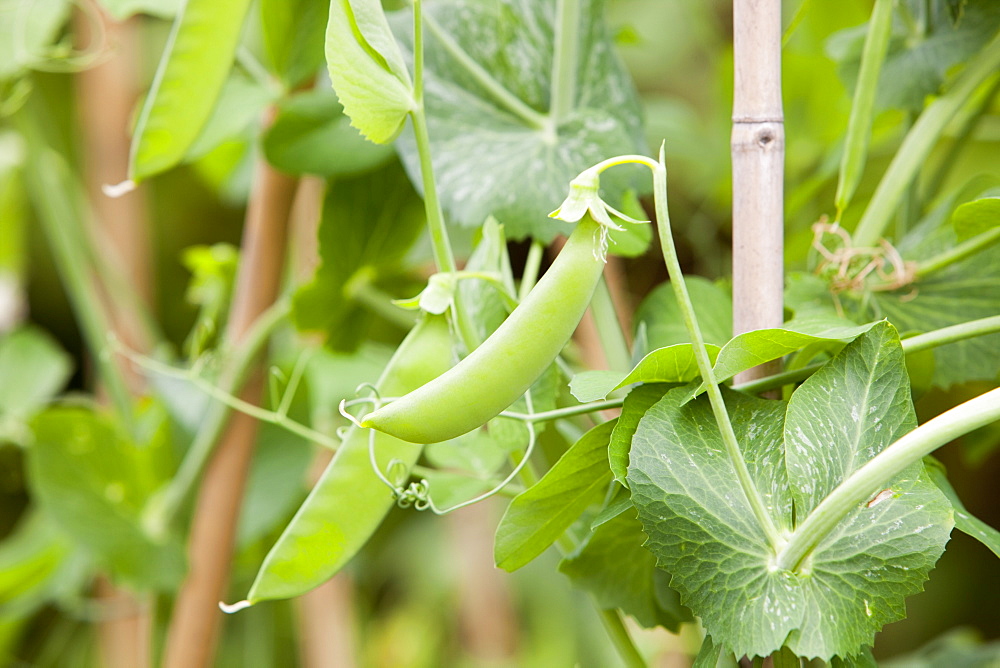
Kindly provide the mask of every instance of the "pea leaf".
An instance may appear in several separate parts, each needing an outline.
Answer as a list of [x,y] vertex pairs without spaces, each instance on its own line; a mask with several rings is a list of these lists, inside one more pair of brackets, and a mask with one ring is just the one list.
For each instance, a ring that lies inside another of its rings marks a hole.
[[[950,506],[917,463],[886,484],[893,497],[854,509],[815,549],[804,568],[795,572],[772,569],[773,552],[744,497],[706,399],[686,402],[685,389],[672,390],[646,412],[633,436],[628,477],[632,497],[658,565],[674,575],[671,582],[717,643],[737,655],[766,656],[786,645],[799,656],[824,658],[855,656],[873,642],[874,635],[884,624],[904,616],[904,597],[920,590],[927,574],[942,552],[953,524]],[[901,347],[891,326],[881,322],[855,340],[793,394],[786,411],[784,404],[725,391],[726,401],[749,472],[778,531],[793,530],[792,500],[798,522],[835,485],[915,424]],[[705,569],[706,560],[718,567]]]
[[331,80],[351,124],[370,140],[376,143],[389,143],[400,131],[408,114],[415,106],[410,79],[398,47],[388,25],[379,0],[332,0],[326,34],[326,59]]
[[646,628],[662,626],[675,632],[683,622],[692,620],[690,611],[680,605],[677,593],[668,586],[669,575],[656,567],[655,557],[641,545],[645,539],[633,509],[595,528],[574,554],[561,561],[559,570],[569,577],[575,586],[591,592],[595,597],[599,606],[604,609],[619,608]]
[[623,403],[622,411],[614,429],[609,446],[609,461],[612,473],[616,481],[628,488],[627,474],[629,463],[629,453],[633,437],[640,421],[644,414],[673,386],[665,384],[643,384],[631,390]]
[[[628,75],[614,53],[613,43],[602,18],[603,2],[585,0],[580,3],[580,22],[564,38],[577,47],[577,58],[569,66],[573,93],[560,120],[549,121],[550,92],[559,86],[551,80],[556,0],[448,0],[425,4],[426,35],[426,110],[435,172],[444,210],[456,224],[476,227],[492,214],[504,225],[509,238],[519,240],[531,236],[547,241],[563,231],[561,225],[545,216],[565,198],[568,181],[589,166],[614,155],[645,152],[638,101]],[[626,188],[641,192],[649,188],[649,176],[636,169],[619,168],[602,175],[603,194],[617,207]],[[419,158],[411,131],[400,136],[400,152],[411,176],[419,174]],[[411,49],[410,13],[401,13],[393,24],[401,42]]]
[[199,159],[226,142],[235,141],[247,141],[254,135],[259,120],[264,110],[275,98],[275,93],[247,75],[235,70],[226,79],[218,95],[217,101],[194,142],[190,145],[185,154],[184,161],[189,162]]
[[937,460],[929,456],[925,461],[927,471],[930,477],[951,503],[954,510],[955,522],[955,527],[959,530],[976,539],[993,552],[996,556],[1000,558],[1000,532],[971,514],[965,507],[947,478],[944,466]]
[[288,88],[294,88],[316,74],[323,61],[323,48],[328,2],[323,0],[261,0],[260,7],[261,30],[266,54],[272,70],[278,75]]
[[384,165],[390,161],[394,153],[392,147],[375,144],[364,139],[350,123],[334,93],[326,90],[311,90],[287,98],[278,105],[277,118],[263,136],[263,149],[269,162],[282,171],[293,174],[309,173],[327,177],[356,176]]
[[948,631],[915,650],[881,663],[882,668],[939,668],[943,666],[958,668],[974,668],[997,665],[1000,661],[1000,641],[984,643],[975,629],[959,627]]
[[179,544],[169,539],[155,539],[144,532],[141,523],[142,512],[147,498],[163,479],[163,470],[155,463],[167,444],[139,446],[128,441],[108,418],[80,408],[52,408],[33,419],[35,440],[30,449],[28,466],[33,490],[40,506],[60,528],[114,575],[139,588],[166,590],[176,586],[184,570],[183,554]]
[[990,196],[967,202],[957,207],[952,216],[951,223],[956,233],[957,240],[961,242],[992,229],[1000,225],[1000,196]]
[[[643,301],[636,312],[636,321],[645,323],[650,350],[681,343],[688,343],[690,339],[671,285],[666,282],[656,287]],[[728,293],[709,280],[695,276],[689,276],[685,279],[705,342],[719,346],[725,344],[732,337],[732,300]]]
[[63,388],[72,371],[72,360],[44,331],[31,327],[24,327],[0,337],[0,377],[3,381],[0,385],[0,418],[26,418],[41,408]]
[[529,563],[555,542],[564,531],[577,520],[582,512],[605,493],[611,478],[607,463],[607,445],[614,425],[612,421],[597,426],[589,431],[569,449],[537,483],[517,496],[511,503],[501,520],[497,529],[494,553],[496,565],[508,571],[513,571]]
[[422,204],[409,184],[398,162],[393,162],[378,171],[357,178],[339,179],[328,186],[319,231],[319,251],[322,261],[312,281],[296,291],[293,302],[293,315],[298,329],[326,331],[333,349],[352,350],[364,335],[367,312],[356,300],[356,291],[399,272],[401,261],[423,228],[424,217]]
[[230,70],[250,0],[188,0],[177,17],[150,91],[140,113],[133,139],[129,163],[129,178],[137,182],[169,169],[181,162],[206,125],[218,100]]

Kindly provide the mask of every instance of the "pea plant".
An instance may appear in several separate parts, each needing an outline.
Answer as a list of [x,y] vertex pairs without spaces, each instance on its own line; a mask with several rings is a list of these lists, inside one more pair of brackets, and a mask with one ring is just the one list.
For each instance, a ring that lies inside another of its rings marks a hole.
[[[51,11],[0,5],[22,32],[0,35],[12,57],[1,67],[4,166],[15,188],[0,187],[0,204],[13,220],[37,220],[92,358],[99,393],[59,397],[73,364],[42,330],[23,325],[0,337],[0,437],[23,457],[29,505],[0,546],[0,649],[42,665],[70,665],[58,647],[71,645],[88,613],[105,626],[100,654],[108,665],[240,665],[222,622],[243,630],[243,650],[281,665],[287,651],[261,639],[295,623],[280,601],[294,598],[306,647],[337,624],[321,617],[326,583],[377,557],[388,536],[422,524],[418,513],[455,517],[506,502],[492,545],[495,566],[507,572],[555,567],[591,603],[615,654],[565,660],[648,666],[647,628],[677,633],[695,666],[876,666],[876,636],[923,590],[954,532],[967,534],[1000,558],[1000,532],[966,510],[935,451],[961,437],[985,458],[995,450],[1000,412],[1000,178],[994,144],[983,173],[968,177],[955,166],[984,142],[976,132],[995,117],[1000,74],[1000,12],[990,0],[877,0],[850,5],[863,22],[830,35],[827,48],[850,92],[827,154],[783,196],[781,168],[770,185],[734,173],[734,207],[787,203],[767,231],[740,232],[741,238],[787,236],[785,290],[766,296],[780,321],[734,334],[733,304],[754,289],[738,270],[733,285],[692,275],[698,249],[725,249],[676,193],[694,162],[709,163],[707,147],[684,150],[683,122],[643,100],[617,50],[630,36],[610,29],[606,14],[620,4],[598,0],[260,0],[255,23],[248,0],[104,3],[83,19],[113,35],[118,21],[139,12],[173,20],[148,91],[139,104],[119,170],[98,185],[81,180],[60,127],[65,89],[38,70],[89,68],[102,58],[61,38],[70,3],[52,1]],[[241,245],[195,245],[184,252],[196,322],[180,346],[152,315],[136,253],[94,226],[98,201],[126,202],[185,169],[247,206]],[[947,634],[895,665],[993,665],[1000,648]],[[57,649],[27,650],[34,618],[54,604],[67,619]],[[831,20],[831,9],[806,1],[784,17],[785,45]],[[116,658],[107,637],[127,638],[99,602],[124,604],[148,632]],[[622,268],[658,277],[633,315],[620,290]],[[764,114],[758,149],[784,149],[780,119]],[[432,665],[450,660],[441,649],[425,663],[364,654],[370,665]],[[573,338],[590,312],[599,360]],[[27,224],[5,225],[0,244],[23,250]],[[15,253],[1,254],[17,295],[26,272]],[[739,245],[734,253],[780,260],[781,252]],[[789,163],[808,163],[790,126]],[[758,21],[739,23],[755,8],[737,1],[737,34]],[[76,663],[87,666],[95,650],[81,643]],[[780,113],[780,79],[769,83]],[[766,55],[778,40],[749,47]],[[737,62],[737,89],[750,66]],[[105,258],[123,252],[124,268]]]

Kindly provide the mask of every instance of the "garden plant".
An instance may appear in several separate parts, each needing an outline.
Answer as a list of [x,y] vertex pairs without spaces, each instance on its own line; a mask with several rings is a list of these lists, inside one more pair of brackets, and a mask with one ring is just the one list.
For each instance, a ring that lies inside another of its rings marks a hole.
[[0,445],[5,471],[0,571],[0,661],[13,666],[558,666],[651,665],[738,666],[1000,666],[1000,534],[993,499],[1000,426],[1000,4],[993,0],[712,1],[622,0],[0,0]]

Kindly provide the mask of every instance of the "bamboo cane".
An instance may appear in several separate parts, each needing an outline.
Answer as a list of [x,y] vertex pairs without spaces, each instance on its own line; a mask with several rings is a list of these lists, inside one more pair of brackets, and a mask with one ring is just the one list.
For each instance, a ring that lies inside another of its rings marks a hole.
[[[734,0],[734,43],[735,77],[732,136],[733,210],[734,334],[764,328],[779,327],[783,322],[783,184],[784,134],[781,92],[781,0]],[[735,382],[746,382],[780,371],[780,361],[757,367],[739,375]]]
[[[238,412],[231,419],[218,444],[201,483],[189,540],[189,573],[180,590],[171,618],[163,664],[167,668],[203,668],[212,664],[222,614],[217,604],[225,596],[239,512],[257,428],[256,419]],[[278,292],[285,255],[287,225],[296,181],[276,171],[260,158],[256,166],[253,189],[246,216],[239,272],[225,339],[230,346],[238,345],[257,317],[272,304]],[[245,400],[258,404],[264,387],[259,369],[240,395]]]

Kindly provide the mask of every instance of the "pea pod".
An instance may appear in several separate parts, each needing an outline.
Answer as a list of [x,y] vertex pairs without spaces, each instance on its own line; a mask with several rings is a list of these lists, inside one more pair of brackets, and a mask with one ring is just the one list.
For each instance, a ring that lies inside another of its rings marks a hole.
[[[297,596],[317,586],[331,577],[347,563],[370,538],[394,503],[392,492],[373,472],[369,457],[369,430],[352,427],[320,479],[267,556],[249,592],[247,602],[232,609],[263,600]],[[425,316],[414,328],[396,351],[376,385],[380,392],[388,396],[401,394],[420,386],[449,368],[452,364],[451,339],[446,319],[442,316]],[[375,433],[375,453],[383,472],[391,459],[400,459],[409,469],[420,456],[422,448],[385,434]]]
[[451,439],[481,426],[508,407],[524,393],[553,361],[565,345],[581,320],[593,294],[604,266],[600,243],[601,225],[588,214],[582,219],[549,269],[525,299],[487,340],[452,369],[423,386],[365,416],[361,424],[404,440],[419,443],[433,443]]

